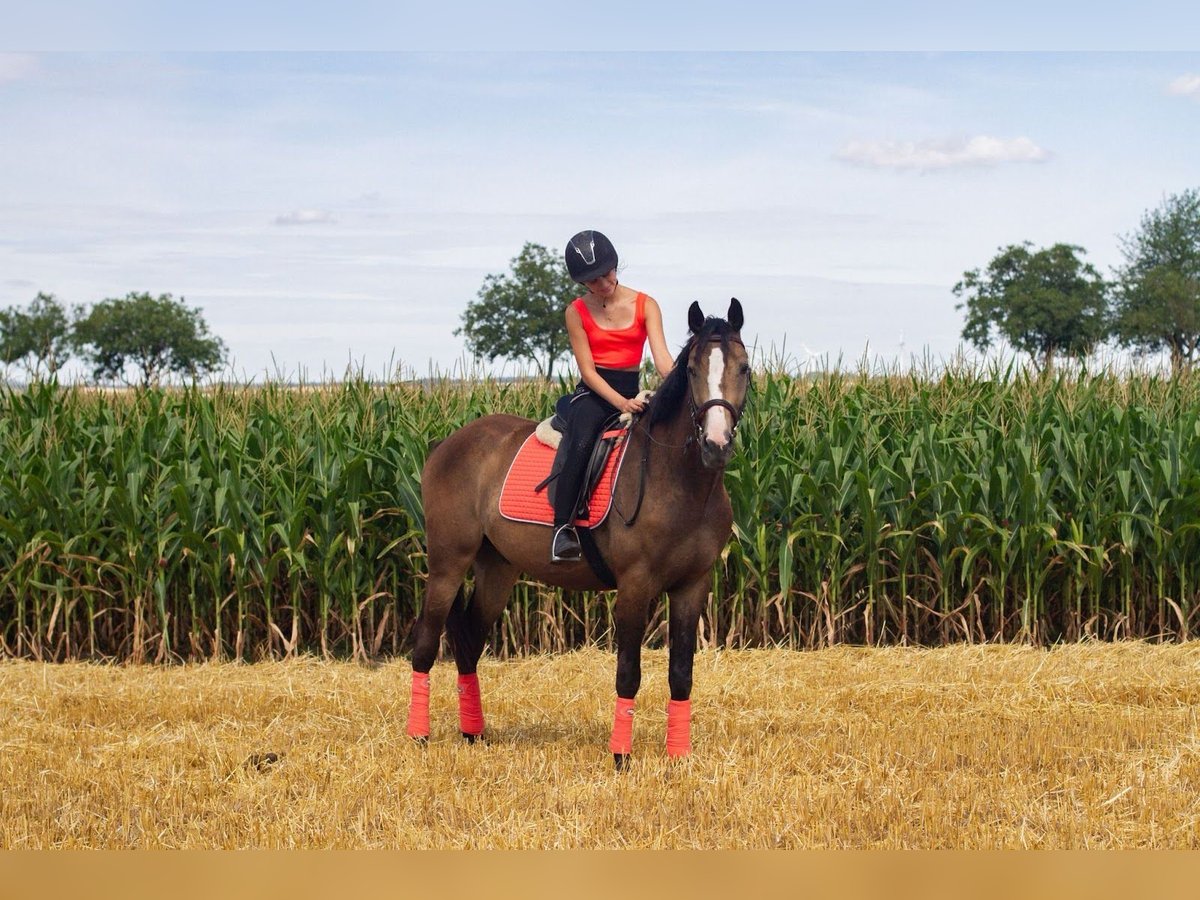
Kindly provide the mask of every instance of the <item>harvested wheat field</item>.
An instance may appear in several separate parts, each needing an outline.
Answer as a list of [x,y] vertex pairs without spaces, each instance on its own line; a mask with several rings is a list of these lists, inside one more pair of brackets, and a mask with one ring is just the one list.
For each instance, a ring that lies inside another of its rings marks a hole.
[[6,848],[45,847],[480,847],[507,848],[610,847],[1200,847],[1200,753],[1196,709],[1200,696],[1200,645],[1072,644],[1048,651],[1016,646],[957,646],[934,650],[838,648],[820,651],[707,651],[696,656],[692,757],[670,764],[664,753],[666,653],[646,651],[631,770],[614,774],[608,749],[614,658],[597,650],[484,664],[479,668],[490,739],[486,745],[465,745],[458,736],[453,665],[443,661],[433,670],[432,741],[420,748],[403,735],[409,668],[404,660],[377,667],[315,661],[151,667],[7,662],[0,665],[0,845]]

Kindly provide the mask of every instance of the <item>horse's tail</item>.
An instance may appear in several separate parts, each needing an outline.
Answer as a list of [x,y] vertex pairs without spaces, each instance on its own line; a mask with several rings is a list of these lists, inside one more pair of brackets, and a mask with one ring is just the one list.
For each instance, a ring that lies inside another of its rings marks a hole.
[[467,610],[471,599],[464,587],[460,586],[446,619],[446,632],[454,648],[456,657],[464,655],[476,660],[481,656],[485,635],[470,626]]

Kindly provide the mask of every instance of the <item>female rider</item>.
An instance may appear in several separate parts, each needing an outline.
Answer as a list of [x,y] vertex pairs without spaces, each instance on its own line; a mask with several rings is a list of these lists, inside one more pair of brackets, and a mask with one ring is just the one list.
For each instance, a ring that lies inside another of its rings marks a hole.
[[570,399],[570,412],[563,440],[569,444],[556,488],[551,560],[555,562],[577,560],[582,556],[579,538],[573,523],[585,467],[604,422],[621,412],[641,413],[646,403],[635,398],[639,391],[639,372],[647,338],[657,372],[664,378],[674,366],[665,342],[660,309],[653,298],[619,283],[617,273],[618,255],[610,240],[599,231],[587,230],[572,236],[565,249],[566,266],[573,280],[587,288],[587,293],[571,302],[565,315],[568,334],[581,379]]

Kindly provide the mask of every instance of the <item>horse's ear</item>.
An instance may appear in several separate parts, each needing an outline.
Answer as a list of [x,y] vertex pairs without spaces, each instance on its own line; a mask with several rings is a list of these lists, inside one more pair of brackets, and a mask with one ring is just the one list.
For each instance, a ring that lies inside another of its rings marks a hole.
[[744,317],[742,307],[737,298],[732,298],[727,316],[727,320],[734,331],[740,331],[744,323]]
[[690,330],[693,334],[698,333],[704,325],[705,317],[698,303],[694,301],[689,308],[688,315],[688,322]]

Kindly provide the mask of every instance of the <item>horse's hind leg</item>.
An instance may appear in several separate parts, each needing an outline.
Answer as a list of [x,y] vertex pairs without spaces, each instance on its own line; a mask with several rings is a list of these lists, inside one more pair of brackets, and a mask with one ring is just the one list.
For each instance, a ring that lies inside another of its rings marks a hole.
[[465,574],[478,546],[467,548],[460,546],[447,548],[429,536],[429,572],[424,603],[414,629],[415,635],[412,656],[412,680],[410,705],[406,733],[419,741],[427,740],[430,732],[429,713],[430,679],[429,673],[436,659],[443,630],[450,610],[461,588]]
[[459,595],[450,611],[447,621],[447,631],[451,639],[457,667],[460,729],[464,738],[473,743],[484,733],[484,723],[477,672],[477,665],[486,644],[488,635],[506,604],[520,571],[505,559],[485,540],[475,560],[474,571],[475,578],[474,589],[469,598]]

